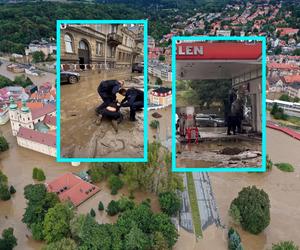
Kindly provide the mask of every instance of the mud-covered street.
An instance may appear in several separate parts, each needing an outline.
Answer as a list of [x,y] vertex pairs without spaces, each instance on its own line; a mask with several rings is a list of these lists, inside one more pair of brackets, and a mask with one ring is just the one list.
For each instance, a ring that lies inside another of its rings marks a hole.
[[[70,158],[142,158],[144,146],[144,126],[143,111],[137,113],[137,121],[133,122],[129,121],[129,108],[121,108],[124,119],[118,128],[117,134],[109,121],[103,121],[100,126],[95,125],[96,117],[95,109],[102,101],[97,92],[97,88],[104,75],[96,73],[82,72],[80,81],[75,84],[71,84],[61,85],[61,157]],[[130,80],[132,76],[136,76],[127,71],[122,74],[114,75],[105,79],[126,79],[125,88],[132,87],[143,88],[143,83],[134,83],[134,81]]]

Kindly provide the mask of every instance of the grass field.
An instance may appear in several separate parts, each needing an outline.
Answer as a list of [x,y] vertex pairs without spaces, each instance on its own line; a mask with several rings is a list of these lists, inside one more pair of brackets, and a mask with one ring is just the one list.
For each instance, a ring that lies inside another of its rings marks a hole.
[[188,191],[191,208],[193,223],[196,237],[202,237],[202,232],[201,221],[198,204],[197,201],[196,191],[194,183],[193,176],[191,172],[187,172],[186,174],[187,178]]

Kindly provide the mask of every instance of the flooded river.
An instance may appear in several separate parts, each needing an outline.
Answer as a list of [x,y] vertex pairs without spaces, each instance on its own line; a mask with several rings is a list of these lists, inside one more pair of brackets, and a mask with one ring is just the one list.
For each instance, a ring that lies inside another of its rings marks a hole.
[[[137,112],[137,122],[129,122],[129,108],[122,108],[121,111],[124,116],[124,120],[119,126],[119,130],[117,134],[109,121],[103,121],[99,127],[95,123],[96,118],[95,109],[102,101],[96,91],[101,79],[98,73],[88,75],[88,72],[83,72],[81,79],[77,84],[61,85],[61,151],[63,157],[71,158],[75,157],[84,158],[142,158],[144,146],[143,112]],[[128,87],[129,82],[125,82],[125,87]]]

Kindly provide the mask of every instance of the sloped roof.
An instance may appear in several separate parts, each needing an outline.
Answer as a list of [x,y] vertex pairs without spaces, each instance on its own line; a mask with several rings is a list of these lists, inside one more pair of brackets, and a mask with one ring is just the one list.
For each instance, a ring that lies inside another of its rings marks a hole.
[[47,186],[47,190],[50,192],[55,192],[59,195],[58,196],[61,201],[70,201],[76,206],[78,206],[89,198],[95,194],[100,191],[100,188],[92,184],[85,181],[71,173],[67,173],[63,175],[46,184]]
[[52,134],[47,133],[43,133],[38,131],[23,127],[20,127],[17,137],[23,138],[28,140],[32,141],[45,145],[56,148],[56,136]]
[[41,108],[40,109],[36,109],[32,110],[32,119],[36,119],[50,113],[54,112],[56,109],[55,105],[51,104],[47,104],[45,105]]

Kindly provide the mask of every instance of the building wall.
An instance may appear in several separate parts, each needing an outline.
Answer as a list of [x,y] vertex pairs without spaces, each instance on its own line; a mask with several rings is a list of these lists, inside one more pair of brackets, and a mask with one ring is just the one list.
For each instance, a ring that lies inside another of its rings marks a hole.
[[35,142],[19,137],[17,137],[17,141],[18,145],[35,151],[48,155],[55,157],[56,157],[56,147],[52,147],[42,144]]
[[149,99],[150,103],[156,104],[157,105],[168,106],[172,104],[172,95],[170,95],[163,97],[152,95],[150,92]]
[[[117,65],[131,67],[132,64],[137,56],[134,51],[138,44],[135,42],[136,34],[121,25],[105,25],[92,25],[88,28],[84,27],[69,27],[61,30],[61,64],[79,64],[79,54],[78,50],[80,41],[84,41],[88,45],[89,57],[89,64],[104,64],[106,59],[107,66],[110,68],[117,66]],[[120,36],[122,43],[117,46],[111,44],[107,42],[107,35],[111,33],[116,33]],[[72,52],[67,51],[67,45],[65,41],[65,37],[66,33],[71,39]]]

